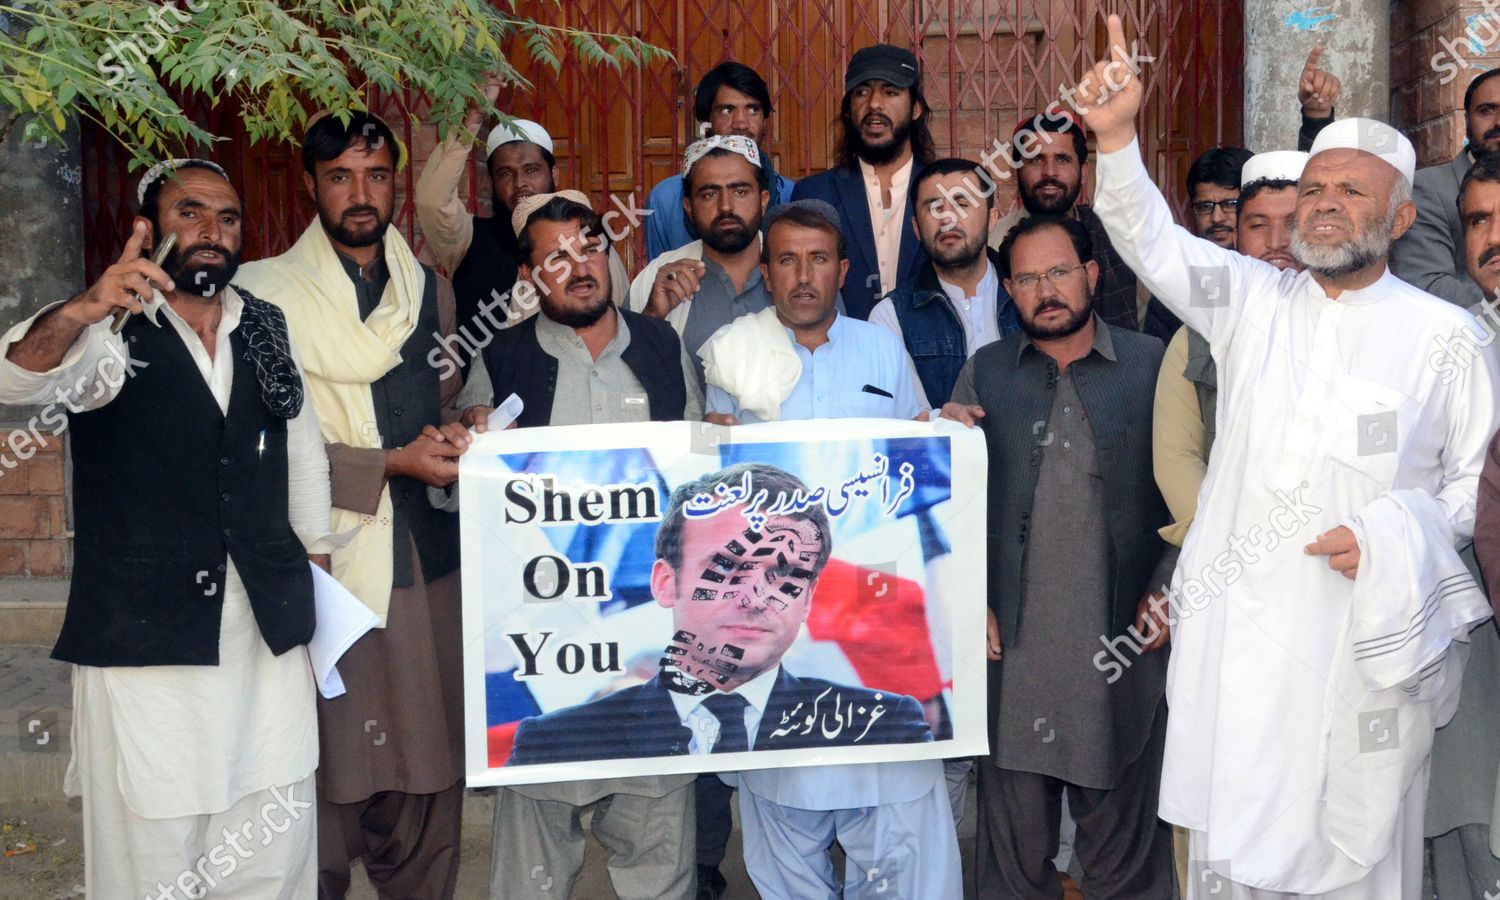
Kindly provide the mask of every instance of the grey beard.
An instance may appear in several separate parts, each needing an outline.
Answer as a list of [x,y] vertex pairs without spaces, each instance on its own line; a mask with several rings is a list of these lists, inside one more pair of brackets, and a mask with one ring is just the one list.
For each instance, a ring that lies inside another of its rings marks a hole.
[[1293,225],[1290,248],[1294,256],[1312,273],[1329,278],[1338,278],[1371,266],[1387,258],[1391,242],[1390,232],[1394,217],[1386,217],[1383,221],[1369,224],[1360,237],[1335,246],[1313,246],[1304,240],[1297,226]]

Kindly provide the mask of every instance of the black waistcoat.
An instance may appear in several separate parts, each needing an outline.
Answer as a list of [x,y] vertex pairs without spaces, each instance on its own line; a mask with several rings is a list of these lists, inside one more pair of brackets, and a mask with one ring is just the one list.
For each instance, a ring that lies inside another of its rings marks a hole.
[[227,416],[222,413],[183,341],[171,324],[134,316],[123,330],[133,369],[113,401],[96,410],[69,414],[75,493],[75,564],[67,611],[53,658],[89,666],[216,665],[227,559],[232,559],[244,584],[260,633],[277,655],[310,639],[314,625],[312,581],[305,551],[288,519],[287,421],[270,413],[261,400],[255,370],[246,358],[240,328],[230,334],[233,380]]
[[[442,333],[436,295],[437,275],[425,265],[426,280],[417,327],[400,350],[401,363],[371,385],[377,431],[386,449],[401,447],[417,438],[425,425],[441,426],[441,371],[428,360],[438,348],[437,336]],[[414,572],[410,555],[411,542],[415,542],[424,580],[429,583],[454,571],[459,565],[458,515],[433,508],[427,497],[427,485],[413,478],[398,475],[387,480],[393,507],[393,588],[411,587]],[[364,308],[365,299],[361,298],[361,315],[367,317],[375,307]]]
[[[469,326],[468,334],[481,335],[492,329],[487,325],[477,326],[471,325],[480,315],[481,304],[494,307],[496,297],[503,297],[513,288],[518,276],[519,249],[508,216],[486,218],[474,217],[470,247],[452,275],[458,327]],[[492,314],[497,321],[504,321],[511,304],[505,303],[497,306]]]
[[[519,324],[499,332],[482,354],[493,385],[495,403],[500,403],[513,392],[525,403],[517,427],[545,426],[550,424],[559,362],[542,348],[536,335],[539,313]],[[630,335],[630,342],[620,357],[646,390],[652,421],[681,421],[685,411],[686,389],[681,358],[681,343],[674,329],[662,320],[619,309]]]

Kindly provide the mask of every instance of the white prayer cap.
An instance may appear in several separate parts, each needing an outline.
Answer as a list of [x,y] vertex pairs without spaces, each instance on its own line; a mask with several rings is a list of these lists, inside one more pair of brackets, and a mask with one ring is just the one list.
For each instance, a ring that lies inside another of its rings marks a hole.
[[751,138],[738,135],[715,135],[697,141],[688,146],[685,152],[683,174],[685,178],[697,162],[714,149],[724,149],[741,156],[758,169],[762,166],[759,148]]
[[1254,155],[1242,166],[1241,189],[1257,181],[1298,181],[1309,157],[1308,152],[1296,151],[1270,151]]
[[1415,151],[1410,141],[1396,129],[1375,119],[1354,117],[1335,121],[1322,129],[1317,136],[1310,151],[1309,158],[1330,149],[1352,149],[1364,151],[1377,156],[1394,168],[1411,184],[1414,178],[1416,163]]
[[147,191],[155,182],[185,166],[206,169],[214,172],[230,182],[228,174],[221,166],[209,160],[194,158],[177,158],[163,161],[154,165],[142,176],[137,189],[138,204],[142,204]]
[[511,221],[515,234],[519,238],[532,214],[553,199],[558,198],[564,199],[592,209],[590,202],[587,196],[581,192],[569,189],[552,193],[534,194],[521,199],[513,210]]
[[552,139],[543,127],[534,121],[516,118],[508,122],[502,122],[494,127],[488,135],[486,143],[486,156],[492,155],[495,150],[503,144],[518,141],[533,143],[538,145],[550,153],[554,152]]

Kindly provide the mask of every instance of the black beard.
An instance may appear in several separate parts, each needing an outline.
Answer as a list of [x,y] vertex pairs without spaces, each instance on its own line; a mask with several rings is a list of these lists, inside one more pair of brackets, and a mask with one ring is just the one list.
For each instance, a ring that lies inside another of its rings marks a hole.
[[846,118],[845,125],[846,133],[857,157],[872,166],[878,166],[893,162],[908,144],[910,124],[896,125],[893,121],[891,141],[879,147],[865,142],[857,126]]
[[1029,193],[1029,189],[1023,189],[1019,191],[1024,208],[1032,215],[1049,213],[1060,214],[1068,212],[1073,206],[1081,190],[1081,182],[1068,191],[1065,187],[1065,193],[1056,202],[1045,203]]
[[715,251],[728,255],[736,254],[748,248],[755,239],[759,231],[758,224],[753,227],[742,222],[739,227],[729,232],[721,232],[715,227],[700,231],[704,244]]
[[[224,248],[207,245],[199,245],[185,250],[174,248],[163,263],[163,268],[182,292],[197,294],[206,297],[212,297],[228,285],[237,272],[240,262],[240,252],[229,253]],[[224,263],[201,263],[190,261],[185,258],[201,249],[216,249],[226,254]]]
[[964,268],[976,262],[985,251],[986,247],[986,236],[982,234],[972,241],[968,240],[945,255],[936,246],[930,255],[934,263],[939,269],[948,271]]
[[1488,130],[1477,141],[1470,137],[1469,148],[1476,159],[1489,155],[1500,153],[1500,150],[1489,150],[1485,143],[1500,137],[1500,126],[1495,126]]
[[[514,210],[503,202],[494,187],[494,176],[491,172],[492,200],[492,207],[495,216],[503,219],[507,228],[511,228],[510,221]],[[549,174],[548,184],[542,193],[556,193],[555,177]]]
[[586,328],[595,324],[608,312],[612,304],[608,291],[604,292],[595,306],[587,309],[579,309],[552,302],[550,296],[542,290],[540,303],[542,311],[548,318],[561,325],[575,329]]
[[[1051,340],[1066,337],[1076,333],[1082,329],[1091,317],[1093,300],[1092,291],[1086,295],[1086,302],[1082,310],[1060,325],[1043,328],[1037,328],[1034,323],[1034,317],[1031,321],[1024,317],[1019,317],[1021,328],[1028,336],[1035,340]],[[1036,315],[1044,311],[1039,308]]]
[[390,223],[390,215],[388,214],[382,218],[379,210],[375,210],[376,224],[368,233],[356,233],[342,224],[342,220],[332,223],[320,207],[318,215],[324,229],[332,240],[345,247],[364,247],[376,245],[381,242]]

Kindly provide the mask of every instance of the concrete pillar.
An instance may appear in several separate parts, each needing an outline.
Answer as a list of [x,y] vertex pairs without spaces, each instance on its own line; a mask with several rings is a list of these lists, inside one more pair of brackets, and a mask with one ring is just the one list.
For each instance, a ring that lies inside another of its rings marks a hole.
[[37,311],[40,307],[57,299],[66,299],[82,289],[84,272],[81,200],[81,165],[76,127],[70,131],[67,146],[40,145],[24,140],[24,119],[16,124],[0,148],[0,332]]
[[1326,47],[1320,65],[1342,79],[1342,92],[1336,107],[1337,117],[1368,116],[1390,122],[1390,30],[1391,8],[1388,0],[1274,0],[1245,0],[1245,130],[1247,146],[1255,152],[1295,148],[1300,121],[1296,88],[1307,54],[1321,36]]
[[[84,287],[83,220],[81,205],[81,166],[77,128],[70,129],[66,145],[37,145],[24,139],[24,120],[16,124],[0,147],[0,332],[52,302],[75,295]],[[29,633],[33,641],[51,642],[44,623],[54,620],[62,606],[58,599],[6,609],[6,601],[31,597],[15,595],[13,578],[59,579],[69,574],[71,556],[70,478],[67,471],[66,434],[54,436],[45,424],[37,432],[45,438],[40,445],[16,440],[29,430],[43,408],[0,406],[0,536],[0,635]]]

